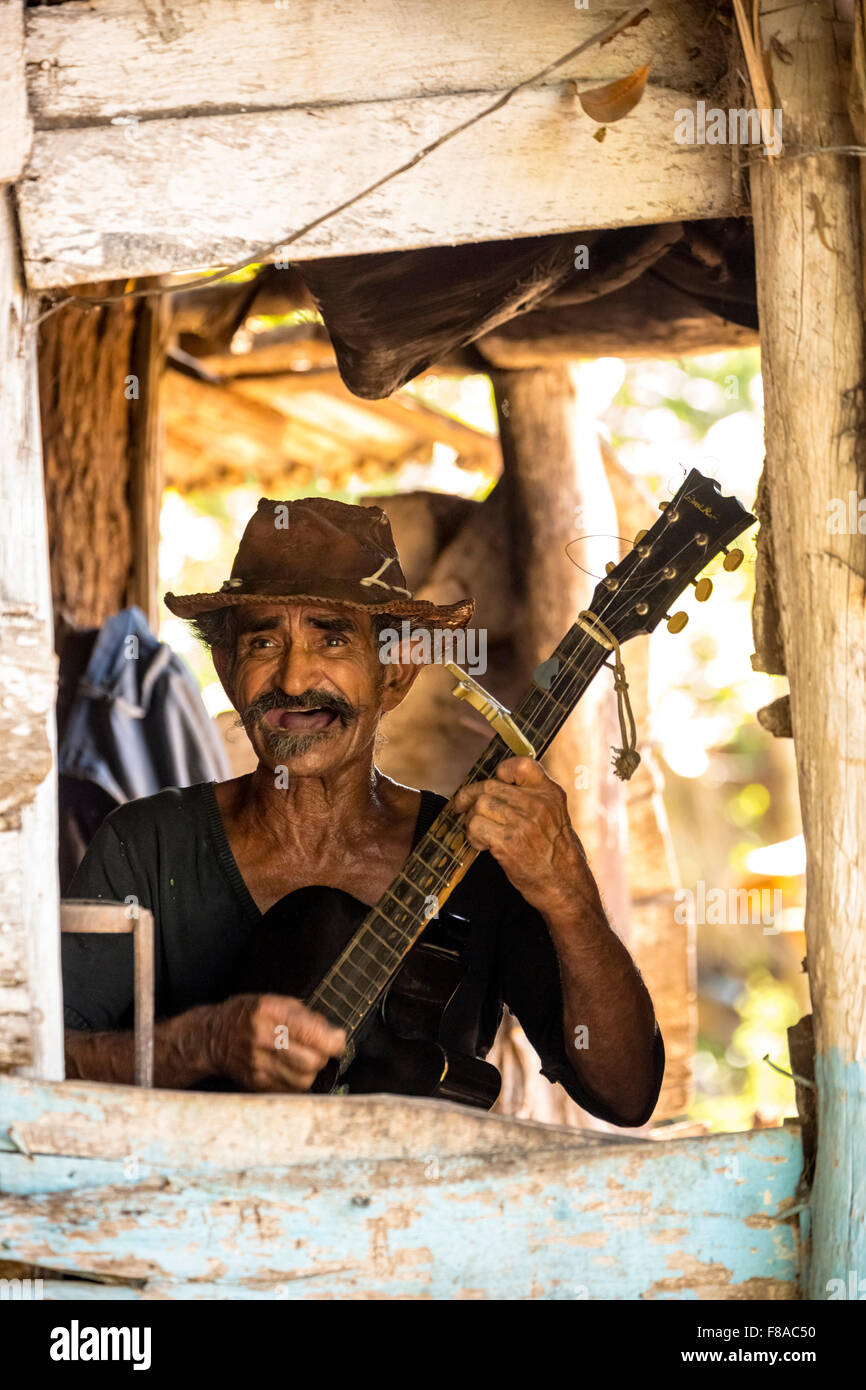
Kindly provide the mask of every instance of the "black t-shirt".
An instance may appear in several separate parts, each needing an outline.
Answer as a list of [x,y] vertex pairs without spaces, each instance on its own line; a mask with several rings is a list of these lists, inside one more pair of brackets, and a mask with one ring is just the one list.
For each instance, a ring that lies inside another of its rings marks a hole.
[[[219,1002],[233,994],[238,964],[262,915],[247,889],[228,842],[212,782],[169,790],[125,804],[109,815],[93,839],[66,896],[129,902],[151,909],[155,920],[155,1017],[171,1017],[195,1005]],[[441,1044],[484,1058],[494,1039],[505,1005],[513,1012],[542,1061],[542,1075],[559,1082],[576,1102],[595,1116],[617,1124],[617,1117],[583,1087],[566,1057],[558,960],[542,917],[516,892],[491,854],[483,852],[441,909],[439,929],[451,927],[464,939],[468,968],[456,1002],[448,1010],[448,1036],[440,1035]],[[133,966],[130,934],[64,934],[61,939],[66,1026],[71,1029],[101,1030],[128,1029],[133,1023]],[[413,839],[414,847],[445,803],[445,798],[424,790]],[[655,1039],[655,1104],[664,1069],[664,1047],[658,1030]]]

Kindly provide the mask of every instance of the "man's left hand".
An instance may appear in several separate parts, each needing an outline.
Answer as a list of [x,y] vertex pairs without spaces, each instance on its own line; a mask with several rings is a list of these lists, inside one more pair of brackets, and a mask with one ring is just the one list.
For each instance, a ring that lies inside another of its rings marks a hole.
[[465,829],[471,844],[478,850],[490,850],[521,897],[544,915],[555,917],[574,908],[575,899],[592,895],[594,886],[581,844],[569,820],[566,793],[550,778],[538,762],[523,756],[501,762],[494,778],[462,787],[454,799],[455,809],[466,814]]

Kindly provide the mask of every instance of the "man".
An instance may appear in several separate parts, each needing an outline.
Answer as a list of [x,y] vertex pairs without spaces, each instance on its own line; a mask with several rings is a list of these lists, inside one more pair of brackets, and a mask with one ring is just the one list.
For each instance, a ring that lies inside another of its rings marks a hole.
[[[380,719],[404,699],[420,668],[379,658],[381,625],[408,618],[430,627],[466,625],[473,612],[471,600],[441,607],[411,598],[384,512],[323,499],[279,503],[262,499],[243,536],[230,578],[217,593],[165,597],[171,612],[191,620],[211,648],[216,670],[260,760],[254,773],[228,781],[167,790],[122,807],[105,819],[76,876],[70,895],[141,904],[154,912],[156,973],[155,1081],[160,1087],[194,1087],[217,1075],[253,1091],[304,1091],[345,1044],[345,1034],[299,1000],[275,994],[238,994],[233,987],[239,962],[264,912],[292,891],[315,884],[340,889],[371,905],[382,896],[445,799],[400,785],[376,769],[373,752]],[[627,951],[608,924],[594,879],[568,818],[565,795],[534,760],[515,757],[500,764],[495,778],[461,789],[456,800],[469,840],[483,854],[446,904],[464,930],[468,970],[443,1045],[459,1035],[463,1049],[483,1058],[507,1003],[541,1055],[544,1073],[589,1111],[617,1125],[638,1126],[651,1115],[662,1080],[664,1053],[650,998]],[[68,1076],[130,1083],[134,1076],[130,937],[83,934],[63,937]]]

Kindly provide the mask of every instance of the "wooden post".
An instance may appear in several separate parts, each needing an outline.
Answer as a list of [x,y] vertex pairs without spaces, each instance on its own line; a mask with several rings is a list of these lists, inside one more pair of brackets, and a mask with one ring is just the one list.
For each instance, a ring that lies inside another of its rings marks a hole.
[[[161,391],[169,311],[165,295],[149,299],[131,299],[87,309],[72,304],[46,319],[38,332],[42,430],[55,616],[75,626],[97,626],[128,603],[139,604],[153,626],[157,621],[157,563],[162,482],[161,453]],[[83,287],[89,297],[119,292],[121,283]]]
[[[574,368],[557,365],[533,370],[499,371],[492,374],[499,414],[504,466],[509,485],[515,575],[522,586],[522,666],[528,675],[544,660],[586,607],[607,560],[619,558],[616,512],[595,437],[582,438]],[[604,891],[606,904],[619,934],[628,940],[629,902],[624,864],[625,808],[621,784],[612,776],[609,748],[619,741],[612,684],[603,674],[591,686],[544,760],[549,771],[568,793],[571,816]],[[566,546],[583,570],[570,561]],[[571,546],[575,537],[592,536]]]
[[27,302],[21,278],[19,252],[10,195],[0,189],[0,750],[0,1070],[19,1069],[46,1079],[63,1078],[62,1017],[59,954],[54,700],[56,683],[34,339],[25,326]]
[[[663,775],[650,743],[650,659],[663,661],[665,643],[676,640],[662,630],[656,638],[632,640],[626,650],[625,659],[642,763],[624,787],[628,832],[627,874],[631,901],[631,948],[654,1002],[665,1045],[666,1061],[664,1084],[654,1118],[682,1116],[694,1098],[694,1059],[697,1039],[696,934],[690,915],[677,912],[677,891],[681,885],[663,799]],[[648,487],[621,465],[610,447],[602,443],[602,455],[616,508],[621,545],[616,558],[626,556],[637,533],[649,525],[657,505]]]
[[158,628],[158,571],[159,521],[163,481],[163,443],[162,384],[170,317],[168,295],[158,294],[143,301],[139,309],[132,348],[130,387],[136,393],[130,396],[130,492],[132,539],[131,568],[127,602],[140,606],[154,631]]
[[[496,371],[493,376],[499,410],[506,484],[511,498],[514,577],[523,584],[520,630],[522,635],[521,669],[527,674],[546,656],[589,601],[608,560],[618,561],[628,547],[617,538],[632,536],[653,520],[654,504],[599,447],[595,414],[580,406],[581,367],[552,363],[539,369]],[[585,847],[612,922],[629,947],[653,994],[669,1060],[655,1118],[681,1115],[690,1102],[696,1024],[693,929],[675,922],[675,872],[656,774],[648,757],[629,784],[620,783],[611,772],[610,749],[621,742],[612,682],[601,672],[552,746],[544,764],[567,791],[572,819]],[[648,642],[644,639],[630,643],[624,654],[642,744],[647,729]],[[554,1104],[544,1090],[532,1094],[533,1117],[606,1128],[561,1098]],[[524,1059],[516,1089],[531,1090]],[[506,1051],[498,1060],[508,1088],[511,1075]],[[591,574],[568,562],[566,546],[574,560]]]
[[[131,300],[86,310],[76,305],[61,308],[40,325],[38,346],[40,400],[54,615],[78,627],[98,626],[127,603],[133,560],[133,503],[136,490],[130,449],[141,402],[128,394],[134,389],[133,344],[141,302]],[[87,296],[116,292],[123,287],[117,282],[84,287]]]
[[861,863],[866,835],[866,633],[866,554],[856,502],[851,525],[849,503],[864,494],[864,296],[858,159],[834,153],[802,158],[802,150],[851,145],[852,133],[845,106],[848,85],[844,62],[852,25],[839,21],[830,0],[810,0],[785,8],[763,0],[762,48],[787,49],[791,61],[772,63],[784,116],[783,139],[789,158],[753,168],[752,186],[766,407],[766,477],[772,518],[772,546],[807,851],[806,956],[815,1018],[819,1135],[813,1199],[810,1297],[823,1300],[848,1287],[849,1273],[866,1278],[866,887]]
[[[510,516],[512,571],[518,587],[518,663],[526,678],[551,652],[582,609],[588,608],[597,580],[570,562],[565,548],[578,537],[589,534],[595,538],[570,547],[574,560],[595,576],[603,575],[606,560],[618,557],[616,512],[595,437],[588,437],[579,413],[575,369],[558,364],[538,369],[493,372]],[[603,672],[588,690],[543,760],[550,775],[567,791],[571,817],[601,889],[610,920],[623,940],[630,942],[630,906],[626,865],[626,812],[622,787],[610,769],[610,747],[619,741],[612,685]],[[519,1034],[515,1056],[505,1044],[495,1060],[503,1071],[504,1089],[515,1101],[513,1071],[517,1063],[520,1087],[531,1096],[532,1113],[550,1121],[603,1129],[608,1126],[579,1110],[564,1094],[552,1098],[548,1087],[531,1074],[528,1059],[519,1056],[527,1046]]]

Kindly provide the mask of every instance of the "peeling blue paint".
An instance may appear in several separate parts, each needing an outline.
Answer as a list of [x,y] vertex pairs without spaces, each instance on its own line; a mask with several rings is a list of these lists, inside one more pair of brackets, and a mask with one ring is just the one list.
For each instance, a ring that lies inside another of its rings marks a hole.
[[153,1289],[178,1296],[302,1299],[324,1297],[618,1299],[747,1296],[766,1297],[764,1281],[783,1281],[794,1292],[798,1275],[798,1231],[793,1205],[801,1161],[798,1130],[794,1127],[652,1144],[630,1141],[584,1147],[576,1134],[573,1148],[496,1160],[474,1154],[441,1158],[431,1179],[418,1159],[356,1160],[342,1154],[318,1163],[244,1169],[146,1163],[133,1181],[125,1176],[123,1161],[0,1154],[0,1249],[7,1258],[34,1259],[58,1270],[82,1273],[103,1270],[151,1280]]
[[845,1289],[866,1279],[866,1060],[845,1061],[836,1048],[816,1056],[819,1116],[819,1143],[812,1197],[812,1255],[808,1279],[809,1297],[822,1301],[838,1290],[830,1281],[841,1280]]

